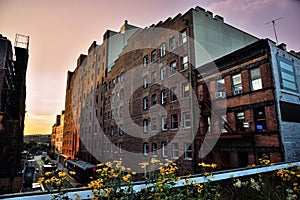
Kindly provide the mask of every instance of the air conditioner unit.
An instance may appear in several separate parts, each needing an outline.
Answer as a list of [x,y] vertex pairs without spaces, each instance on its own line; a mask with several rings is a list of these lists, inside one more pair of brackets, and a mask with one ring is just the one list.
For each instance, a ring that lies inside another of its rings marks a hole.
[[234,91],[234,95],[239,94],[243,93],[242,92],[242,89],[235,89]]
[[219,92],[215,93],[215,98],[225,98],[226,96],[225,92]]

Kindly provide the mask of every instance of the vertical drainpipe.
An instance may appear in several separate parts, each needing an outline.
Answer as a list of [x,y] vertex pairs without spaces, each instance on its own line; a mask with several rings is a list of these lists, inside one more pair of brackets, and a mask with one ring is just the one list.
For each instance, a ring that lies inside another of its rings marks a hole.
[[[188,56],[188,60],[189,68],[188,66],[189,74],[190,77],[189,77],[191,88],[192,90],[194,85],[193,86],[192,68],[193,66],[190,65],[191,57],[190,46],[191,48],[190,43],[191,34],[190,27],[190,22],[186,19],[182,19],[182,21],[184,21],[187,28],[187,46]],[[196,156],[196,150],[195,152],[196,146],[196,145],[194,141],[195,134],[194,133],[195,124],[194,120],[193,103],[193,98],[191,98],[191,93],[190,96],[190,101],[191,115],[192,125],[191,129],[192,133],[192,138],[193,138],[192,142],[194,155],[192,159],[192,169],[194,174],[196,170],[196,164],[195,160]]]

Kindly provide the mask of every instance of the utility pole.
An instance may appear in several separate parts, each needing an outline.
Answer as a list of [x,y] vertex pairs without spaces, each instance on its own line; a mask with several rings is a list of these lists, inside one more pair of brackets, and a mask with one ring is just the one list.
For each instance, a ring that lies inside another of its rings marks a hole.
[[274,20],[272,20],[266,23],[265,25],[272,23],[273,27],[274,35],[275,33],[276,44],[278,44],[278,40],[276,32],[275,23],[277,21],[283,18],[281,17],[279,18],[278,18]]

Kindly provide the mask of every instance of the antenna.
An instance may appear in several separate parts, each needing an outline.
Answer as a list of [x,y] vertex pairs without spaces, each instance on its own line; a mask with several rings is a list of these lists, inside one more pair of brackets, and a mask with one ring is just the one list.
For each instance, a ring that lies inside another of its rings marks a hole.
[[276,44],[278,44],[278,40],[276,32],[275,23],[277,21],[283,18],[281,17],[279,18],[278,18],[274,20],[272,20],[266,23],[265,25],[272,23],[275,36],[276,42]]

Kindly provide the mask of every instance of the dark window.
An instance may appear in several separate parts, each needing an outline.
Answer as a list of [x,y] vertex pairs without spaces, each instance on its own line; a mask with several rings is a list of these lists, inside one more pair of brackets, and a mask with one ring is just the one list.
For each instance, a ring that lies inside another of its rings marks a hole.
[[172,115],[171,118],[171,128],[174,129],[178,128],[178,115]]
[[192,149],[190,144],[186,143],[184,145],[184,159],[188,160],[192,160]]
[[177,87],[172,87],[170,91],[171,95],[171,101],[176,101],[177,99],[175,92],[176,88]]
[[249,164],[248,156],[248,152],[246,151],[239,151],[238,153],[237,151],[238,163],[239,167],[247,167]]
[[156,94],[153,94],[151,97],[152,106],[153,105],[157,104],[156,103]]
[[156,50],[155,50],[151,52],[151,62],[155,62],[156,60]]
[[280,108],[282,121],[293,122],[300,123],[300,105],[284,102],[280,101]]
[[244,112],[237,112],[236,115],[236,126],[237,132],[245,132],[245,128],[244,125],[245,119]]
[[177,69],[176,61],[174,61],[170,63],[170,67],[171,69],[170,73],[171,75],[176,73]]
[[262,131],[267,129],[266,124],[266,119],[265,112],[264,108],[261,108],[253,110],[254,114],[255,126],[256,131]]

